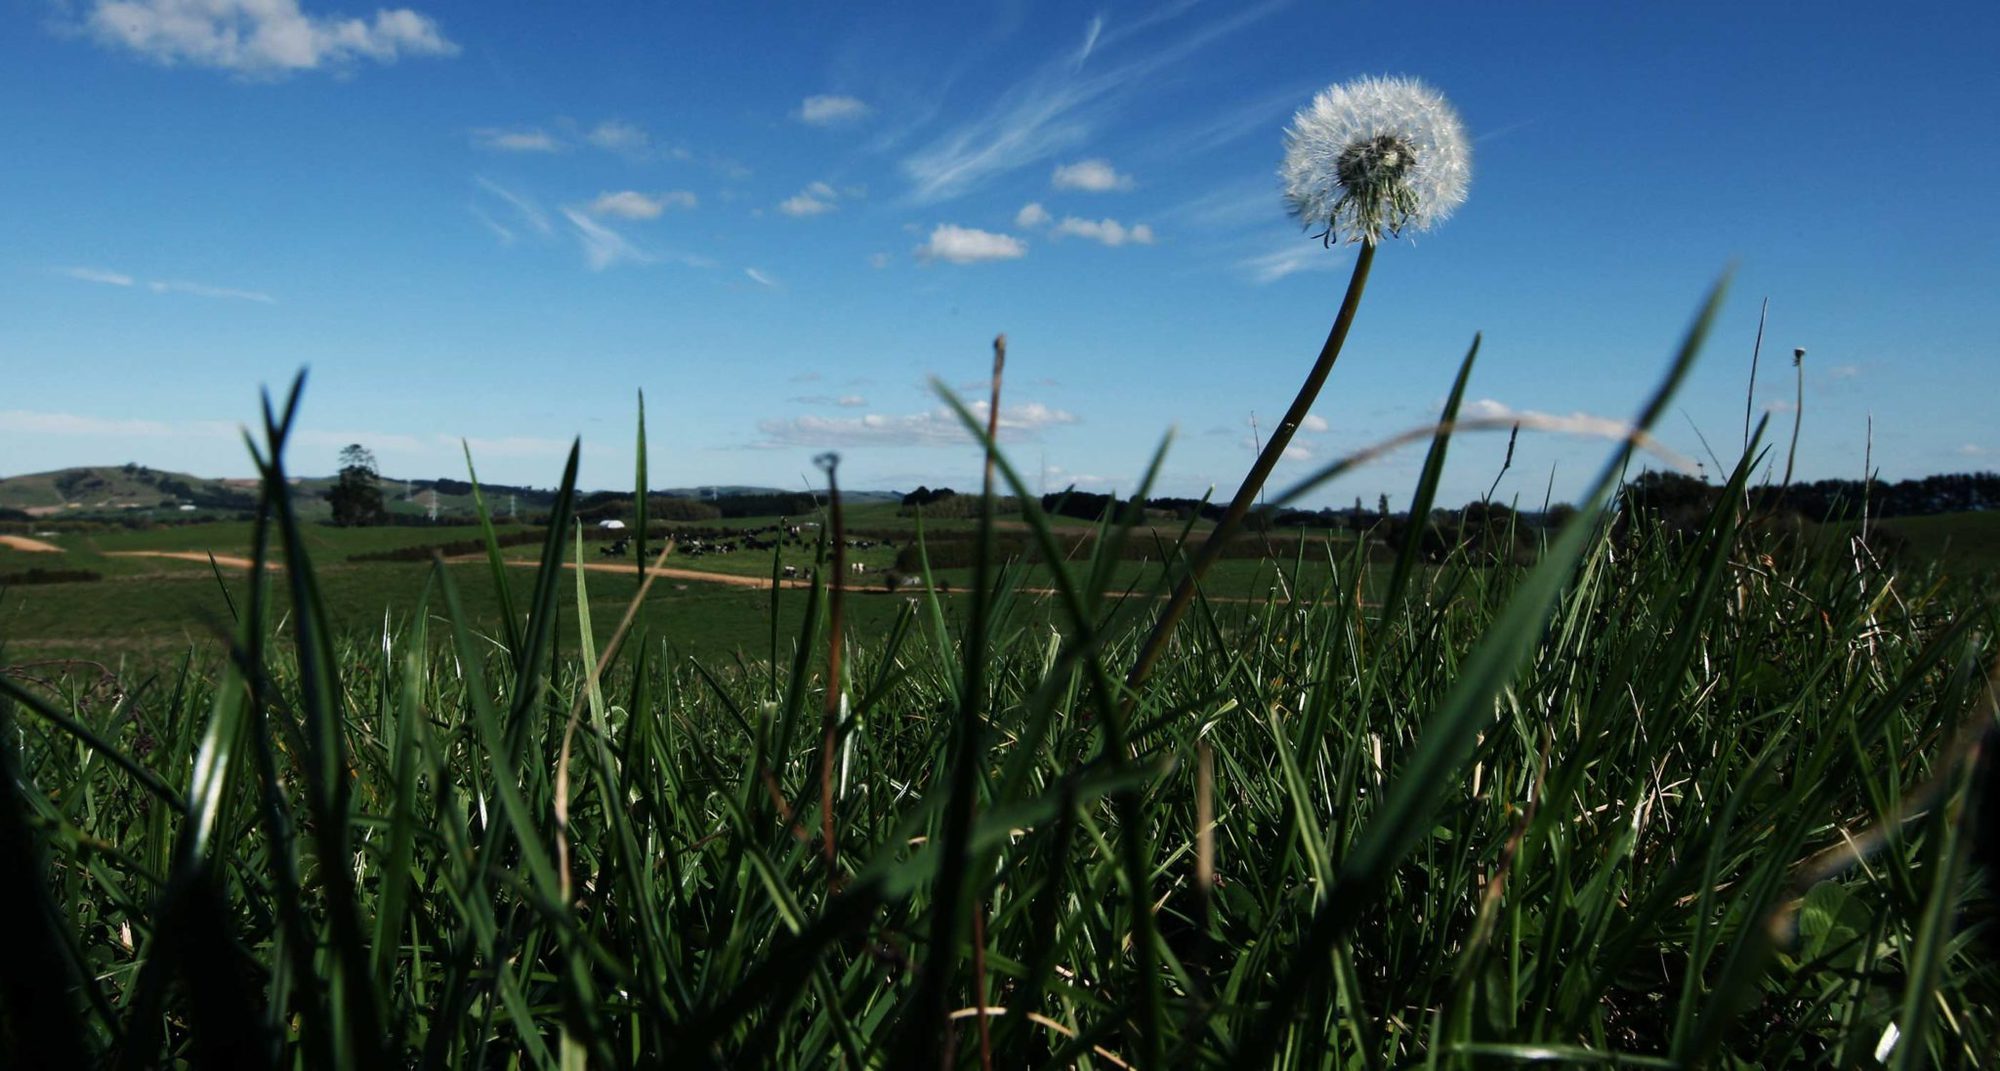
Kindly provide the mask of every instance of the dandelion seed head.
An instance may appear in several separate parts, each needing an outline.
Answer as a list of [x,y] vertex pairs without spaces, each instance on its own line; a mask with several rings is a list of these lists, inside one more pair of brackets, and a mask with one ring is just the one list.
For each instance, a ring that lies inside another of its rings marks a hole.
[[1326,89],[1296,115],[1286,134],[1286,155],[1279,174],[1289,212],[1308,228],[1321,230],[1326,241],[1378,243],[1384,233],[1393,236],[1426,230],[1447,218],[1466,198],[1471,172],[1469,141],[1460,118],[1441,93],[1420,81],[1407,78],[1365,77]]

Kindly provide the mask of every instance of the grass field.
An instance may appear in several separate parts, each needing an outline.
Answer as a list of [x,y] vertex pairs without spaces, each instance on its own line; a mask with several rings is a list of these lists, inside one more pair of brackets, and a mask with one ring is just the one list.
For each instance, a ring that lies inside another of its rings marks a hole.
[[[2000,614],[1980,570],[1988,517],[1925,519],[1883,563],[1852,554],[1836,529],[1789,541],[1742,517],[1735,483],[1693,533],[1581,512],[1526,566],[1334,542],[1315,556],[1215,560],[1178,626],[1161,594],[1197,569],[1111,556],[1153,537],[1130,529],[1072,555],[1061,527],[1031,508],[1005,533],[1037,548],[1038,564],[953,566],[930,591],[830,590],[810,546],[700,560],[718,579],[637,576],[568,538],[566,488],[544,540],[435,564],[352,562],[351,555],[464,538],[467,529],[326,529],[289,516],[276,470],[264,498],[273,544],[260,553],[249,525],[56,534],[57,552],[0,551],[0,567],[92,568],[103,581],[21,586],[0,594],[0,901],[21,905],[8,957],[0,1052],[22,1066],[631,1067],[1711,1067],[1991,1066],[2000,1041],[1992,801]],[[143,551],[264,557],[262,587],[240,566],[125,555]],[[801,567],[804,586],[751,585],[776,565]]]

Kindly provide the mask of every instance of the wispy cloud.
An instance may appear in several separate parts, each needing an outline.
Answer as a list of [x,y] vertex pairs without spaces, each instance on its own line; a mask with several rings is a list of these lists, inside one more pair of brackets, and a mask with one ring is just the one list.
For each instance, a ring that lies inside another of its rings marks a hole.
[[53,268],[55,274],[81,281],[125,287],[133,286],[136,281],[132,276],[117,272],[85,267]]
[[1167,210],[1163,215],[1186,228],[1210,230],[1241,230],[1247,227],[1277,223],[1286,219],[1275,178],[1268,177],[1244,182],[1194,197]]
[[1085,238],[1112,247],[1128,244],[1152,245],[1156,239],[1150,226],[1142,223],[1127,227],[1114,219],[1090,220],[1071,216],[1064,219],[1051,232],[1058,236],[1072,236]]
[[[267,293],[180,280],[153,280],[143,282],[144,289],[158,294],[181,294],[209,298],[249,301],[274,305],[275,299]],[[86,267],[54,268],[54,274],[80,281],[126,288],[140,286],[142,281],[126,273]]]
[[130,51],[165,66],[186,65],[224,70],[251,77],[274,78],[300,71],[347,68],[362,60],[388,64],[407,56],[450,56],[459,51],[431,17],[406,8],[378,9],[372,19],[306,15],[298,0],[92,0],[83,24],[90,37],[106,47]]
[[470,213],[498,239],[502,245],[512,245],[516,240],[517,236],[511,229],[499,223],[477,205],[468,206]]
[[800,404],[841,407],[846,408],[863,408],[868,404],[866,398],[855,394],[836,395],[824,394],[813,394],[793,397],[787,400]]
[[782,289],[781,284],[774,278],[759,269],[752,267],[746,267],[742,270],[746,276],[758,285],[772,289]]
[[1121,174],[1106,159],[1094,158],[1057,166],[1052,173],[1051,182],[1055,189],[1091,192],[1105,192],[1129,190],[1136,184],[1130,174]]
[[1120,31],[1107,30],[1099,19],[1088,27],[1083,48],[1058,54],[1001,93],[990,109],[948,130],[904,159],[901,166],[917,202],[930,203],[958,196],[1001,174],[1040,163],[1084,145],[1131,100],[1145,93],[1149,77],[1283,6],[1282,0],[1240,9],[1164,46],[1095,68],[1099,56],[1112,56],[1135,34],[1183,14],[1189,6],[1182,4],[1147,17]]
[[1302,271],[1331,270],[1346,261],[1342,256],[1303,239],[1294,239],[1268,253],[1239,260],[1236,265],[1259,284],[1267,284]]
[[1970,457],[1984,457],[1990,452],[1987,448],[1979,444],[1967,442],[1960,445],[1955,452],[1961,456]]
[[480,188],[510,206],[522,222],[538,233],[546,236],[553,233],[553,228],[547,214],[532,198],[509,189],[484,177],[476,177],[475,182]]
[[[0,410],[0,433],[90,437],[170,437],[192,430],[191,425],[146,419],[111,419],[65,412],[21,410]],[[233,427],[223,426],[224,433],[234,431]]]
[[587,263],[592,270],[599,271],[622,264],[645,264],[654,262],[657,257],[639,248],[619,233],[593,219],[587,213],[565,206],[561,211],[570,224],[584,252]]
[[866,117],[872,110],[868,104],[852,96],[838,95],[816,95],[805,98],[795,116],[799,121],[812,125],[825,127],[850,123]]
[[[942,407],[921,413],[898,415],[872,413],[857,417],[824,417],[811,415],[761,421],[758,427],[763,437],[757,447],[844,447],[938,445],[972,441],[956,414]],[[999,426],[1001,438],[1015,441],[1032,438],[1045,428],[1078,423],[1076,415],[1037,402],[1001,408]],[[984,401],[970,407],[982,420],[989,407]]]
[[602,193],[589,206],[590,214],[601,217],[610,216],[634,220],[656,219],[668,208],[693,209],[698,203],[696,195],[687,191],[666,191],[654,194],[628,190]]
[[552,134],[540,128],[488,128],[475,128],[471,132],[474,143],[478,147],[495,151],[526,153],[553,153],[561,150],[562,145]]
[[934,229],[926,243],[916,248],[916,255],[924,261],[939,260],[959,264],[1016,259],[1026,255],[1026,242],[1012,236],[949,224],[940,224]]
[[275,298],[263,292],[216,286],[195,282],[176,280],[172,281],[153,281],[146,284],[148,289],[156,293],[174,293],[215,299],[238,300],[267,304],[275,304]]

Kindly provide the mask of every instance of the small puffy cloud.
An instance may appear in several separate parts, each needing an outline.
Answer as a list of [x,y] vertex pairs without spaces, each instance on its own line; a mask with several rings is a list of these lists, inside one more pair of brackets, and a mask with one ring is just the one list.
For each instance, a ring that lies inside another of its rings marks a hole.
[[1323,433],[1329,430],[1329,424],[1324,418],[1314,414],[1308,414],[1303,419],[1300,426],[1303,431],[1315,433]]
[[[764,447],[797,447],[928,446],[972,441],[958,417],[950,409],[939,407],[922,413],[901,415],[871,413],[853,417],[800,416],[787,420],[764,420],[758,425],[763,438],[757,445]],[[1045,428],[1078,423],[1076,415],[1037,402],[1001,408],[999,426],[1001,438],[1018,440],[1033,437]],[[968,407],[982,422],[990,406],[981,401]]]
[[814,182],[798,194],[780,203],[778,209],[788,216],[799,217],[813,216],[836,210],[842,194],[824,182]]
[[1310,447],[1302,444],[1289,444],[1282,452],[1282,459],[1287,461],[1302,462],[1311,460],[1313,453]]
[[917,248],[916,253],[923,261],[940,260],[956,264],[1017,259],[1025,255],[1027,244],[1014,236],[948,224],[939,224],[932,232],[927,242]]
[[1983,457],[1990,453],[1988,449],[1978,444],[1968,442],[1960,445],[1956,451],[1959,455],[1969,457]]
[[1073,236],[1086,238],[1114,248],[1129,243],[1147,245],[1154,244],[1155,236],[1149,225],[1138,224],[1128,228],[1113,219],[1090,220],[1067,216],[1052,232],[1059,236]]
[[125,287],[133,286],[136,281],[132,276],[117,272],[85,267],[55,268],[55,274],[80,281]]
[[1029,228],[1038,227],[1048,224],[1053,218],[1040,202],[1031,202],[1020,209],[1015,218],[1016,227]]
[[865,407],[868,403],[864,396],[850,394],[841,396],[835,401],[838,406],[849,408]]
[[855,97],[842,95],[816,95],[805,98],[795,116],[806,124],[825,127],[849,123],[866,117],[871,111],[870,106]]
[[474,143],[481,148],[505,152],[532,152],[551,153],[560,151],[561,145],[554,136],[539,128],[479,128],[472,131]]
[[694,208],[698,201],[693,193],[685,191],[666,191],[655,195],[627,190],[602,194],[589,205],[590,214],[601,217],[610,216],[635,220],[657,219],[667,208]]
[[1131,176],[1119,173],[1106,159],[1088,159],[1074,163],[1056,166],[1051,181],[1055,189],[1094,192],[1110,192],[1130,189],[1134,184]]
[[610,151],[637,152],[646,149],[650,140],[647,132],[640,126],[620,120],[606,120],[599,123],[584,135],[584,139],[593,146]]
[[84,30],[102,46],[131,51],[165,66],[186,65],[226,70],[245,76],[272,78],[303,70],[345,68],[362,59],[387,64],[407,56],[450,56],[459,51],[430,17],[406,8],[376,10],[372,19],[307,15],[298,0],[93,0],[84,19]]

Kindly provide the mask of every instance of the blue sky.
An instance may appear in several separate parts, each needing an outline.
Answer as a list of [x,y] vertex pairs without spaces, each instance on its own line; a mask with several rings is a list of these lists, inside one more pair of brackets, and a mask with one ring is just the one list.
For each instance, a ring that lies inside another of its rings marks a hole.
[[[653,484],[802,485],[818,452],[839,449],[849,487],[975,486],[978,461],[929,386],[977,389],[998,331],[1011,337],[1004,415],[1011,456],[1050,489],[1128,490],[1163,434],[1176,431],[1162,491],[1227,497],[1251,458],[1251,413],[1268,425],[1285,409],[1324,335],[1354,254],[1324,249],[1283,213],[1275,178],[1285,123],[1320,87],[1368,73],[1416,76],[1449,95],[1476,141],[1468,203],[1433,234],[1385,244],[1347,351],[1277,482],[1433,417],[1471,335],[1485,332],[1474,410],[1626,419],[1652,384],[1704,290],[1732,263],[1738,270],[1728,309],[1661,439],[1710,468],[1738,452],[1759,301],[1771,307],[1755,401],[1789,435],[1793,347],[1807,349],[1800,475],[1859,477],[1872,414],[1874,464],[1888,478],[1997,467],[1992,414],[2000,177],[2000,10],[1991,5],[1001,4],[676,4],[504,5],[426,0],[385,10],[328,0],[0,0],[0,120],[11,144],[0,190],[0,475],[129,460],[216,476],[250,471],[236,427],[255,413],[257,387],[312,369],[293,470],[328,473],[345,442],[370,445],[390,476],[460,475],[463,437],[490,481],[550,485],[571,435],[584,437],[586,486],[629,486],[635,390],[647,392]],[[1524,432],[1501,497],[1571,498],[1608,448],[1594,439]],[[1321,491],[1313,502],[1407,501],[1421,452],[1403,452]],[[1443,495],[1458,502],[1484,491],[1504,454],[1504,433],[1461,442]]]

